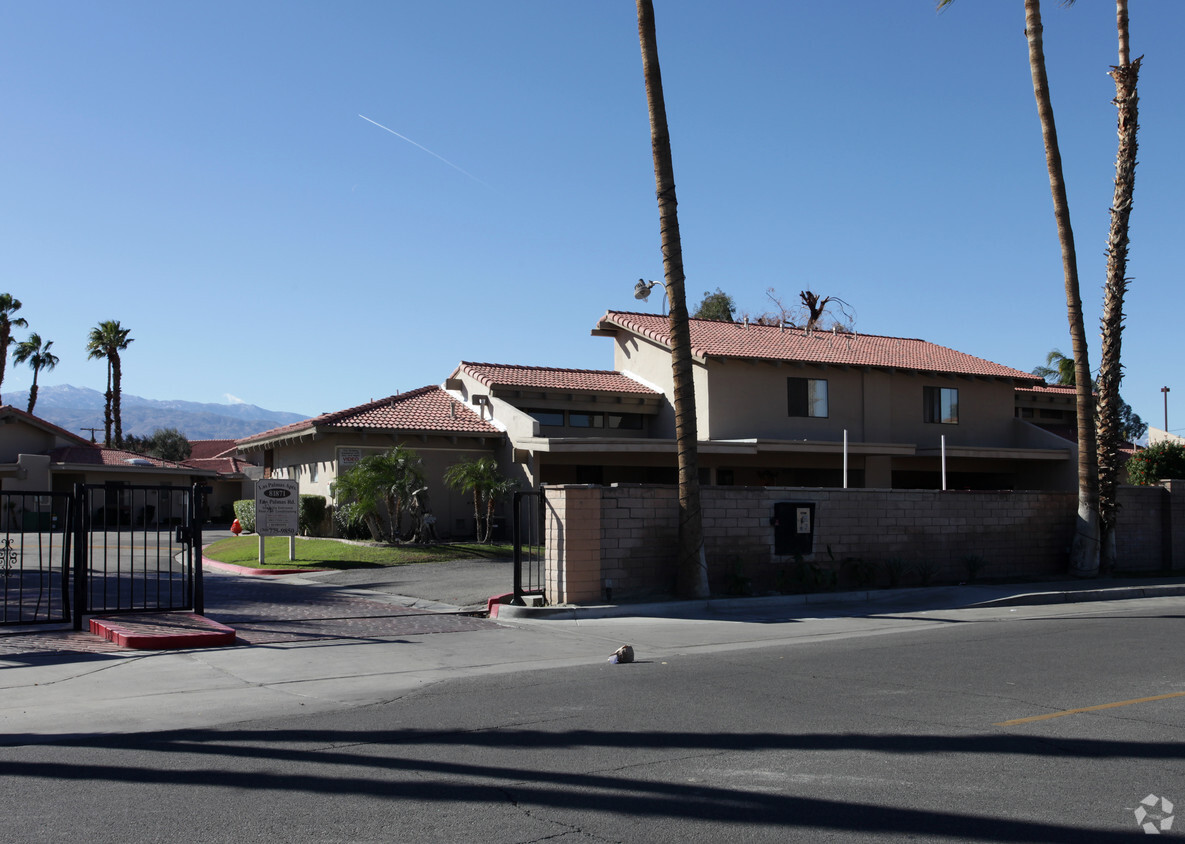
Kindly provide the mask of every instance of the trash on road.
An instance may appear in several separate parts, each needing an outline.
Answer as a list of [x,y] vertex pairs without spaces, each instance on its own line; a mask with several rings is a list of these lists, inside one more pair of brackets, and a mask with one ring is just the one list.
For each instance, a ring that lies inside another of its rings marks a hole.
[[631,645],[627,644],[616,650],[607,661],[612,664],[619,664],[630,663],[634,661],[634,652]]

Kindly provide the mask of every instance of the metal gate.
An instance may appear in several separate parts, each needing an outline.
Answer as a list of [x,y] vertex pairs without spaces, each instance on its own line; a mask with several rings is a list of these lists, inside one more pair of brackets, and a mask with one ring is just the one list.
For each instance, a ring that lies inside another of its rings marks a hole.
[[514,569],[514,604],[522,606],[526,596],[545,596],[544,494],[542,489],[513,492],[513,515]]
[[74,493],[0,492],[0,569],[0,624],[10,625],[72,622],[76,630],[82,630],[83,615],[176,610],[203,611],[201,568],[194,560],[195,548],[200,550],[205,496],[210,488],[112,483],[76,485]]
[[2,491],[0,497],[0,625],[17,625],[67,622],[71,620],[71,545],[76,500],[70,493]]

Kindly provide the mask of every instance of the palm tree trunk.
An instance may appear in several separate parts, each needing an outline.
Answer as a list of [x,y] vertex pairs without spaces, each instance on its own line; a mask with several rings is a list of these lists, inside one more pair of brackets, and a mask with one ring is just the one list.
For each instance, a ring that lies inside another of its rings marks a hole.
[[38,390],[37,377],[38,372],[36,368],[34,368],[34,372],[33,381],[29,393],[29,398],[27,412],[31,415],[33,414],[34,408],[36,402]]
[[1128,282],[1126,277],[1130,213],[1132,208],[1137,151],[1138,109],[1137,80],[1141,59],[1130,60],[1127,0],[1117,0],[1117,21],[1119,48],[1119,64],[1110,70],[1116,86],[1115,104],[1118,111],[1118,145],[1113,203],[1110,210],[1111,221],[1107,250],[1107,276],[1105,282],[1098,392],[1099,505],[1102,534],[1102,567],[1109,570],[1115,563],[1114,531],[1117,520],[1116,495],[1121,468],[1120,449],[1123,441],[1120,416],[1122,402],[1119,391],[1122,376],[1121,345],[1124,316],[1123,305]]
[[666,294],[669,300],[669,327],[671,338],[678,469],[679,547],[676,590],[682,598],[703,598],[709,595],[706,558],[703,545],[698,466],[698,439],[690,337],[671,150],[656,38],[652,0],[637,0],[638,26],[652,138],[652,147],[659,212]]
[[1043,136],[1055,216],[1062,255],[1068,316],[1076,375],[1078,460],[1078,511],[1075,535],[1071,551],[1071,572],[1080,577],[1097,577],[1099,565],[1098,482],[1092,384],[1080,294],[1074,241],[1043,51],[1040,0],[1025,0],[1026,26],[1031,74]]
[[104,445],[107,447],[112,447],[112,401],[113,397],[112,388],[112,367],[110,355],[108,356],[107,363],[107,389],[105,395],[104,421],[105,435]]
[[118,449],[122,444],[121,396],[121,363],[117,353],[113,356],[112,371],[112,412],[115,444]]

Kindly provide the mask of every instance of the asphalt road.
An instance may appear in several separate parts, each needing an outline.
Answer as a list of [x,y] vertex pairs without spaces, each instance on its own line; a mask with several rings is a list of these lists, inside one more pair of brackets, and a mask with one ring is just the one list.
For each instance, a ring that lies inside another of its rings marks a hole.
[[[661,644],[663,631],[693,629],[679,623],[623,619],[527,625],[514,641],[548,655],[549,643],[576,636],[589,643],[634,639],[639,644],[636,664],[595,663],[517,672],[474,673],[418,686],[402,685],[372,704],[240,721],[229,711],[217,727],[78,737],[0,748],[1,839],[31,843],[83,836],[91,842],[231,841],[390,842],[533,842],[902,841],[1119,842],[1142,834],[1135,812],[1148,797],[1141,820],[1161,825],[1167,800],[1185,807],[1185,650],[1181,646],[1185,598],[1159,598],[1094,604],[938,611],[873,619],[803,618],[716,646]],[[432,640],[445,649],[469,640],[444,636]],[[756,624],[741,617],[717,624]]]

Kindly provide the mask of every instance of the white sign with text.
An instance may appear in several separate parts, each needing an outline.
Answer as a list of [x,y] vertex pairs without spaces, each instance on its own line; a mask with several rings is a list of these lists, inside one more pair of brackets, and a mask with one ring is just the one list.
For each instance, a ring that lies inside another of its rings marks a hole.
[[268,479],[257,481],[255,489],[256,531],[259,536],[295,536],[298,532],[299,486],[296,480]]

